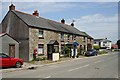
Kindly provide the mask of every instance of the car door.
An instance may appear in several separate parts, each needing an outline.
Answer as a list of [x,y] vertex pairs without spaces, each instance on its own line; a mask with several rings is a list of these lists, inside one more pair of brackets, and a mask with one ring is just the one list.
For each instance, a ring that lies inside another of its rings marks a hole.
[[2,54],[2,66],[5,67],[10,67],[11,65],[11,58],[8,56],[4,54]]

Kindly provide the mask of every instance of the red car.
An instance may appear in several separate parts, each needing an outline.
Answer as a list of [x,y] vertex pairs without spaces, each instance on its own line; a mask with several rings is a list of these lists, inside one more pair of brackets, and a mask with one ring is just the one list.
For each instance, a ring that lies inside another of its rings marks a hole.
[[23,64],[23,60],[22,60],[18,58],[9,57],[9,56],[3,53],[0,53],[0,67],[13,67],[20,68]]

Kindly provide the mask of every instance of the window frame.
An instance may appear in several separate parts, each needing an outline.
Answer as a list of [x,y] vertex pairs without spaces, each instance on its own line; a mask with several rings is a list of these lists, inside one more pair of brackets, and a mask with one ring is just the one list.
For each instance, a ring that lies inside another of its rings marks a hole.
[[61,41],[64,41],[64,33],[61,33]]
[[[44,44],[38,44],[38,54],[44,54]],[[42,53],[39,53],[39,48],[42,48]]]
[[[39,28],[39,32],[38,35],[39,39],[44,39],[44,30],[40,29]],[[41,35],[40,33],[41,31]]]

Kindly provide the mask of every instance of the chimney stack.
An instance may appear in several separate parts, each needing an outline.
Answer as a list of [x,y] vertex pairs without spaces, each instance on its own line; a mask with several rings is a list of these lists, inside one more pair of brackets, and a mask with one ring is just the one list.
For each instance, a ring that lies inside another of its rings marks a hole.
[[12,3],[9,7],[10,12],[11,10],[15,10],[15,7]]
[[62,18],[61,23],[64,24],[65,24],[65,20]]
[[74,27],[74,23],[70,23],[72,24],[70,25]]
[[33,15],[38,16],[39,16],[39,14],[37,10],[35,10],[33,14]]

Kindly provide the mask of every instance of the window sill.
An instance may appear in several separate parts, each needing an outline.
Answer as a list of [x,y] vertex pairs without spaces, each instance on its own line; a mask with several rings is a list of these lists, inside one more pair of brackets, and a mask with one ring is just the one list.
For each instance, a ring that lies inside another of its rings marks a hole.
[[64,42],[64,40],[61,40],[61,42]]
[[39,37],[39,39],[44,39],[44,37]]

